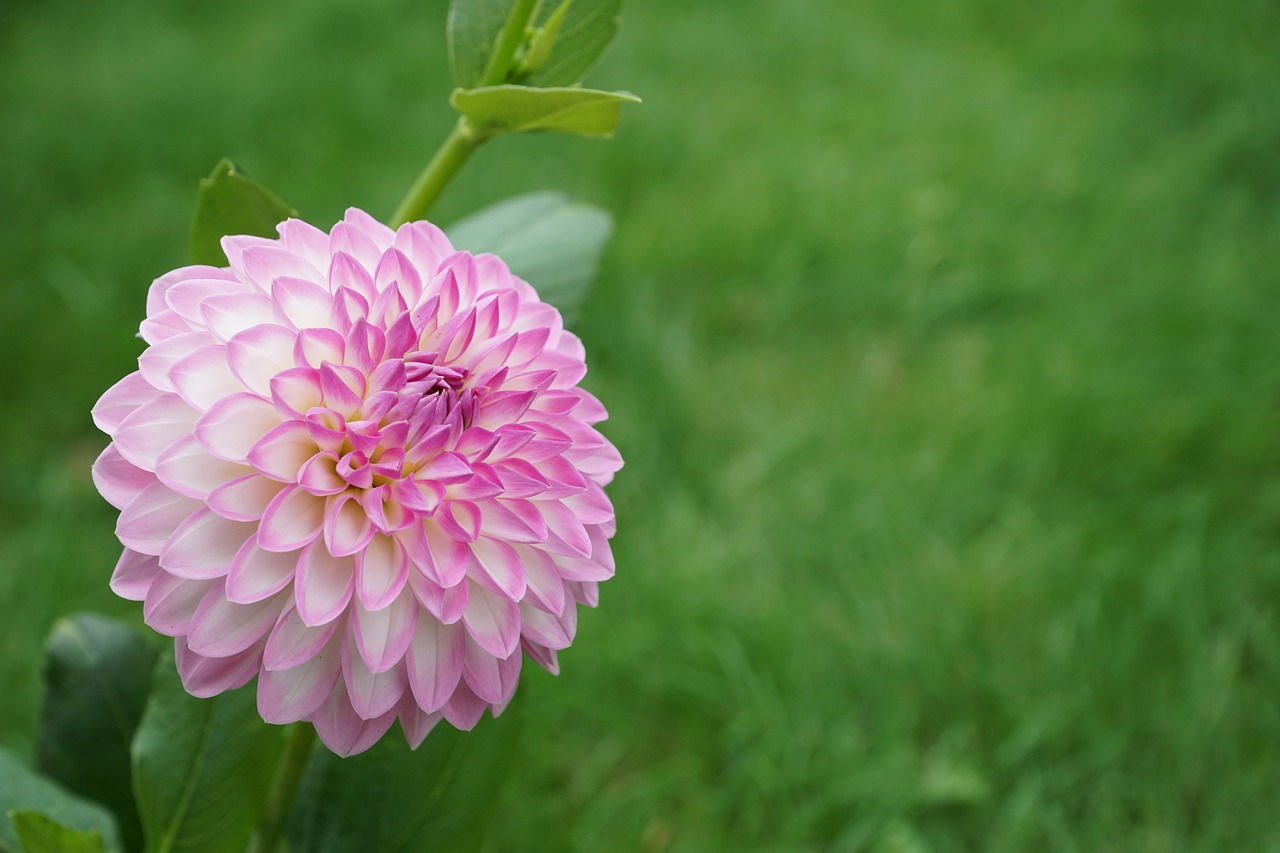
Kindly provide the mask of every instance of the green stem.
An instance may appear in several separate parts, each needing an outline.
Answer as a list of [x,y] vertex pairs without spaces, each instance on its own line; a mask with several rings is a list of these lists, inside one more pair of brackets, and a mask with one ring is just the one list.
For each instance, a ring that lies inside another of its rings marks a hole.
[[474,149],[486,138],[475,131],[465,117],[461,117],[449,135],[424,169],[402,201],[388,224],[394,229],[407,222],[424,219],[445,186],[467,160]]
[[515,53],[522,42],[527,28],[537,5],[537,0],[516,0],[504,26],[497,38],[480,83],[481,87],[500,85],[506,82],[511,70]]
[[311,755],[316,738],[315,728],[309,723],[303,722],[295,725],[267,801],[263,816],[250,848],[257,853],[274,853],[283,838],[292,806]]

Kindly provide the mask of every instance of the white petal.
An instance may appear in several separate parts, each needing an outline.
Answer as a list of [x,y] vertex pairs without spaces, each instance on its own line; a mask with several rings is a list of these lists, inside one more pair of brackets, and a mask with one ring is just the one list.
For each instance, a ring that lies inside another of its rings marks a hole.
[[171,444],[156,460],[156,476],[173,490],[195,499],[204,500],[215,489],[232,480],[253,473],[247,466],[220,459],[210,454],[193,435],[188,435]]
[[144,469],[154,471],[157,457],[172,443],[191,433],[200,414],[176,395],[166,394],[140,407],[121,422],[114,436],[114,442],[121,455],[134,464]]
[[245,462],[253,445],[265,434],[280,423],[280,418],[272,403],[251,394],[245,393],[226,398],[218,402],[202,415],[195,427],[195,435],[211,454],[230,461]]
[[335,557],[329,554],[320,540],[315,540],[304,549],[299,559],[295,583],[295,596],[299,615],[303,622],[312,626],[324,624],[333,620],[343,613],[351,599],[354,585],[354,563],[351,557]]
[[413,637],[418,615],[418,607],[411,594],[407,592],[377,612],[368,610],[358,603],[353,609],[352,630],[359,654],[372,672],[384,672],[402,659]]
[[254,525],[225,519],[206,507],[195,512],[176,528],[160,555],[161,566],[174,575],[191,579],[205,579],[223,577],[229,572],[233,561],[241,546],[254,533]]
[[452,695],[462,676],[465,636],[461,624],[445,625],[423,614],[418,619],[412,641],[406,655],[407,669],[411,689],[418,704],[424,711],[433,712],[442,708]]

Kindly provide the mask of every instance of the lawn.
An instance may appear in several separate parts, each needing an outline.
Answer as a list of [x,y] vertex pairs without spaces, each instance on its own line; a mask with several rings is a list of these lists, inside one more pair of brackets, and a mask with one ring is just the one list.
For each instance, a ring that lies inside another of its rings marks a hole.
[[[886,0],[702,3],[632,0],[620,40],[589,82],[640,94],[613,143],[545,136],[500,140],[479,151],[437,209],[444,223],[513,192],[555,187],[613,211],[619,228],[577,328],[589,350],[588,386],[610,409],[608,432],[628,462],[615,484],[617,569],[554,678],[528,668],[521,690],[528,719],[516,771],[503,790],[493,849],[685,851],[1280,851],[1280,246],[1280,9],[1273,2]],[[139,608],[110,595],[114,513],[92,487],[87,468],[105,442],[87,416],[99,393],[132,368],[147,284],[182,261],[195,184],[224,154],[324,226],[353,204],[385,217],[450,125],[442,0],[175,3],[18,0],[0,8],[0,269],[0,388],[0,743],[29,758],[38,704],[40,643],[57,615],[90,608],[140,622]]]

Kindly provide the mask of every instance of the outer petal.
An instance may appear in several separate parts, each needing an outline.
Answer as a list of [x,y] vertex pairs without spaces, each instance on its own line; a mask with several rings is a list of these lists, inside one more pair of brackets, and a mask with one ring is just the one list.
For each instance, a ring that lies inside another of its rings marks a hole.
[[395,720],[397,712],[394,708],[381,716],[370,720],[361,719],[354,709],[342,684],[338,684],[324,703],[312,714],[311,719],[322,742],[336,754],[345,757],[365,751],[385,734]]
[[172,443],[191,433],[196,424],[198,413],[176,395],[165,394],[142,406],[121,421],[114,436],[114,442],[121,455],[136,465],[147,470],[155,470],[156,457]]
[[354,586],[354,565],[351,557],[333,557],[324,547],[319,539],[304,548],[299,558],[295,586],[295,595],[299,616],[305,624],[312,626],[325,624],[337,618],[346,608],[351,599]]
[[251,473],[251,469],[238,463],[230,462],[211,455],[193,435],[188,435],[173,443],[157,457],[155,472],[159,479],[175,491],[198,500],[204,500],[214,490],[230,481]]
[[292,582],[295,573],[299,551],[277,552],[265,550],[259,547],[256,534],[244,542],[234,557],[226,580],[226,595],[230,601],[240,604],[252,604],[267,598],[282,590]]
[[123,598],[138,601],[144,600],[155,578],[161,573],[158,557],[139,553],[126,548],[118,561],[110,582],[111,590]]
[[190,649],[204,656],[222,658],[241,653],[265,638],[276,622],[285,597],[283,593],[257,603],[248,605],[235,604],[227,600],[224,583],[218,583],[207,592],[193,616],[186,643]]
[[206,698],[243,686],[249,682],[257,672],[261,653],[260,643],[238,654],[220,658],[210,658],[199,655],[189,649],[183,638],[176,638],[175,643],[176,664],[185,689],[194,696]]
[[92,478],[98,490],[108,502],[118,509],[123,509],[148,486],[156,481],[156,475],[134,465],[122,457],[114,445],[108,445],[92,466]]
[[426,712],[438,711],[447,703],[461,679],[464,661],[465,635],[460,624],[446,625],[424,615],[418,619],[413,637],[406,656],[407,670],[410,686],[418,705]]
[[343,675],[352,707],[358,717],[366,720],[376,718],[392,710],[397,706],[408,687],[404,665],[396,665],[383,672],[373,672],[365,663],[357,649],[353,634],[348,630],[348,638],[343,647],[342,656]]
[[280,423],[280,418],[272,404],[254,395],[246,393],[223,398],[202,415],[195,427],[195,436],[213,455],[230,461],[245,462],[252,447],[267,432]]
[[126,376],[105,392],[95,405],[92,411],[93,422],[105,433],[112,435],[125,418],[139,408],[155,399],[161,392],[148,383],[140,372],[135,371]]
[[418,616],[418,607],[411,594],[407,592],[382,609],[374,611],[368,610],[358,603],[353,607],[350,622],[352,633],[361,658],[372,672],[384,672],[402,660],[413,638]]
[[117,523],[116,533],[121,542],[131,549],[146,554],[159,555],[171,535],[186,518],[202,508],[200,503],[170,490],[167,486],[157,481],[146,487],[126,506]]
[[165,570],[180,577],[191,579],[223,578],[230,570],[234,559],[242,544],[254,534],[254,525],[226,520],[206,507],[192,514],[173,531],[160,555],[160,561]]
[[505,658],[514,652],[519,643],[520,629],[519,611],[516,603],[473,583],[470,587],[470,594],[462,619],[469,635],[480,647],[496,657]]
[[[257,701],[259,712],[267,723],[284,724],[306,719],[327,700],[339,680],[341,672],[340,632],[330,638],[322,649],[299,665],[289,669],[270,670],[264,667],[260,672],[257,691]],[[337,689],[345,691],[340,684]]]
[[296,668],[325,650],[330,639],[342,624],[342,620],[336,620],[325,625],[312,627],[302,622],[295,607],[289,607],[279,618],[271,633],[264,651],[263,664],[266,669],[275,671]]

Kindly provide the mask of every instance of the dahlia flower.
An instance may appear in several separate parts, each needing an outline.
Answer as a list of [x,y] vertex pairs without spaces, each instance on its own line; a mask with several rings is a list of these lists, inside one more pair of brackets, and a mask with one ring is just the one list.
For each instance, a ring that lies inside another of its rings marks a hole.
[[110,587],[124,598],[141,601],[148,626],[175,639],[176,665],[189,693],[209,697],[257,679],[257,708],[268,723],[311,722],[328,748],[341,755],[365,751],[397,720],[414,748],[440,719],[468,730],[488,708],[498,715],[514,694],[525,654],[551,672],[575,633],[577,605],[597,604],[597,583],[612,576],[613,509],[603,489],[622,464],[616,449],[593,427],[607,416],[599,401],[577,385],[586,372],[581,341],[563,328],[560,314],[494,256],[455,251],[440,229],[421,221],[391,230],[355,208],[328,233],[292,218],[279,226],[279,239],[228,236],[222,242],[230,267],[190,266],[166,274],[152,284],[140,335],[148,345],[134,371],[106,392],[93,410],[94,421],[112,440],[92,468],[97,489],[121,512],[116,530],[124,549]]

